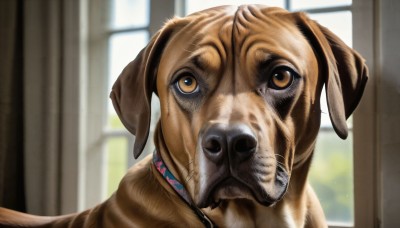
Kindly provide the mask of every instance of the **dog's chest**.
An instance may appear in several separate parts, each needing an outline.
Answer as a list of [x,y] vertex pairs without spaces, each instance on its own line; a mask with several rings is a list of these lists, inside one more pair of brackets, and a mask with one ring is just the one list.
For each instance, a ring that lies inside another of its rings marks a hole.
[[281,207],[277,211],[277,208],[259,208],[255,210],[243,210],[243,208],[229,208],[232,210],[226,210],[224,218],[224,227],[257,227],[274,228],[278,227],[287,228],[291,228],[302,227],[303,221],[296,221],[292,209],[286,205]]
[[295,221],[293,214],[289,207],[285,207],[281,209],[283,210],[277,211],[269,210],[266,212],[262,213],[262,212],[257,216],[255,217],[257,218],[256,223],[254,227],[278,227],[293,228],[300,227]]

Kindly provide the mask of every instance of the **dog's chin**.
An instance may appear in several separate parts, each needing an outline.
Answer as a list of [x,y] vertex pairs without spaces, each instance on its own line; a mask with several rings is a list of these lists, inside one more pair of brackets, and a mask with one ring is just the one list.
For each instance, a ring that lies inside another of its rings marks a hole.
[[214,202],[218,202],[222,200],[237,199],[244,199],[255,200],[250,189],[245,185],[239,181],[236,180],[232,178],[228,178],[227,180],[223,181],[216,187],[211,196]]
[[232,177],[230,177],[218,183],[208,194],[202,195],[196,205],[200,208],[205,208],[209,207],[213,208],[218,207],[221,202],[240,199],[241,200],[247,200],[255,202],[267,207],[273,206],[275,204],[283,197],[286,191],[287,187],[287,183],[280,189],[273,194],[268,194],[266,190],[261,186],[252,187],[247,185],[241,181],[236,179]]

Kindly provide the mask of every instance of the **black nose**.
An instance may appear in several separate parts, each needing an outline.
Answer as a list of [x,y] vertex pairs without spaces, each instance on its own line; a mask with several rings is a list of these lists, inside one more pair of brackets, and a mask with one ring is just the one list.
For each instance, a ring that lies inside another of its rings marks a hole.
[[213,124],[208,127],[203,133],[201,146],[206,156],[211,160],[215,162],[219,161],[225,156],[229,156],[236,159],[243,160],[249,157],[256,151],[257,145],[257,140],[251,129],[247,125],[243,124],[226,125],[222,124]]

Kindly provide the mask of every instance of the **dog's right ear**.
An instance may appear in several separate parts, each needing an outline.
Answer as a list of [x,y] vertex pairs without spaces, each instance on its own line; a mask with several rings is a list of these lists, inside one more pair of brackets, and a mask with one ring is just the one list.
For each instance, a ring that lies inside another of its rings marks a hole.
[[138,158],[143,150],[148,138],[151,118],[151,98],[152,94],[155,90],[155,85],[158,66],[163,50],[174,31],[175,25],[174,21],[170,21],[156,34],[153,37],[147,46],[143,49],[141,51],[134,60],[127,65],[114,84],[110,95],[114,107],[121,121],[128,131],[135,135],[134,151],[134,157]]
[[317,56],[320,66],[320,75],[324,78],[328,108],[331,121],[334,129],[338,136],[345,140],[348,134],[348,128],[345,120],[351,115],[359,103],[368,79],[368,69],[364,59],[355,51],[347,46],[343,41],[327,29],[310,19],[303,13],[294,13],[298,25],[301,30],[312,46]]

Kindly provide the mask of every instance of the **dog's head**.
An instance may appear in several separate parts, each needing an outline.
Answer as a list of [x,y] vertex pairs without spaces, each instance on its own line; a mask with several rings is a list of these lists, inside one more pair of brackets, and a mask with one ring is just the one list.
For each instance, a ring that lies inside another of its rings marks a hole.
[[134,151],[135,158],[139,156],[147,140],[150,121],[150,102],[153,91],[160,97],[161,118],[158,128],[160,141],[169,153],[181,175],[194,200],[199,207],[208,207],[221,200],[234,199],[248,199],[269,206],[281,199],[286,191],[294,165],[310,157],[320,125],[320,94],[325,84],[330,117],[335,130],[341,138],[346,138],[348,132],[346,121],[359,102],[367,79],[367,69],[362,58],[328,30],[311,20],[304,13],[290,13],[282,9],[259,6],[243,6],[238,8],[227,6],[206,10],[186,17],[172,19],[154,36],[150,42],[124,70],[115,84],[111,96],[116,110],[126,128],[136,136]]

